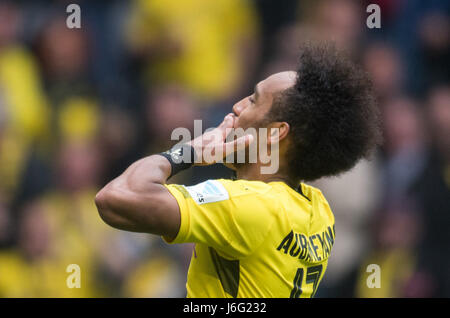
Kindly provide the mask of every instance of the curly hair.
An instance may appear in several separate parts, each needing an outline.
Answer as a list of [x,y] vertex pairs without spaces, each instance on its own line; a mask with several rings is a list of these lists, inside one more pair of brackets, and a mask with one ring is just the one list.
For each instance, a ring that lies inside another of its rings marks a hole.
[[301,49],[296,81],[294,86],[284,91],[277,96],[267,116],[272,121],[286,121],[290,126],[291,145],[287,154],[288,158],[289,172],[294,178],[304,181],[310,181],[327,176],[334,176],[350,169],[361,159],[369,157],[375,147],[380,144],[381,138],[378,109],[372,90],[372,85],[366,73],[357,67],[331,44],[307,44]]

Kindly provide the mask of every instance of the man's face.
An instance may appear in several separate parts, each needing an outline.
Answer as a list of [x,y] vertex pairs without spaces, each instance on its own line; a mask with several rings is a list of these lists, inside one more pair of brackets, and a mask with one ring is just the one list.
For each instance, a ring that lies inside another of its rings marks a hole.
[[[260,150],[260,146],[267,143],[267,133],[271,133],[269,129],[266,132],[257,130],[260,128],[269,128],[270,127],[265,119],[273,104],[274,99],[277,94],[293,86],[296,79],[296,72],[282,72],[270,76],[266,79],[256,84],[253,94],[241,100],[233,106],[234,122],[233,127],[236,131],[240,129],[248,131],[254,128],[255,132],[248,132],[257,134],[254,138],[263,138],[255,144],[257,147],[257,154]],[[239,152],[234,154],[234,164],[225,164],[232,169],[236,169],[246,163],[253,162],[249,159],[250,153],[244,150],[245,157],[245,161],[241,163],[236,158]],[[277,155],[274,152],[273,156]]]
[[277,94],[293,86],[296,79],[296,72],[288,71],[274,74],[262,81],[256,84],[253,94],[241,100],[233,106],[234,122],[234,128],[243,128],[244,130],[251,127],[258,128],[258,123],[260,123],[271,109],[273,101]]

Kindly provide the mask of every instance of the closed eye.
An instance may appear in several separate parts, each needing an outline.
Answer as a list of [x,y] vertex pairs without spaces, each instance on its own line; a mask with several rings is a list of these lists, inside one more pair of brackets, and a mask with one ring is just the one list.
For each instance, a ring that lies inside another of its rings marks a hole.
[[255,102],[255,100],[253,96],[251,96],[250,95],[249,100],[253,105]]

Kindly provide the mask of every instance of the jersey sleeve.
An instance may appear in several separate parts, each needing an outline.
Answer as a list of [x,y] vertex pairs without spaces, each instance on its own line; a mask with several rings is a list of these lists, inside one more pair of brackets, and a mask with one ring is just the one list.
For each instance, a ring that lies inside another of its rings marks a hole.
[[194,186],[166,185],[171,194],[175,197],[179,205],[181,217],[180,229],[174,240],[170,242],[164,238],[169,243],[201,243],[212,247],[225,257],[231,259],[238,259],[248,256],[263,243],[275,219],[276,200],[270,196],[267,189],[261,186],[257,187],[240,182],[221,179],[219,180],[209,180]]

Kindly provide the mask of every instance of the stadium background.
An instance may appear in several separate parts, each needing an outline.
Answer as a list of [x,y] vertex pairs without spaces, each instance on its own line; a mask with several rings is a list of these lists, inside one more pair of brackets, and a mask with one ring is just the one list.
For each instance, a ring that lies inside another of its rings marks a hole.
[[[371,74],[381,109],[385,141],[372,161],[362,163],[341,177],[314,182],[326,195],[335,213],[337,238],[327,273],[317,293],[317,297],[450,297],[450,107],[449,64],[450,52],[449,1],[387,0],[374,1],[324,0],[297,1],[293,0],[187,0],[77,1],[81,8],[81,29],[67,29],[66,22],[68,1],[39,1],[0,1],[0,297],[184,297],[186,273],[192,249],[191,245],[168,246],[157,236],[116,231],[102,223],[96,211],[93,199],[97,190],[138,158],[170,148],[170,132],[177,127],[192,127],[194,119],[203,119],[203,129],[217,125],[238,99],[249,94],[254,84],[269,74],[295,68],[298,47],[307,39],[333,39]],[[192,169],[174,178],[172,182],[191,184],[210,178],[229,176],[231,172],[220,166]],[[367,29],[365,8],[371,2],[381,6],[381,29]],[[69,289],[66,285],[68,264],[79,264],[81,271],[81,289]],[[368,264],[378,264],[381,269],[381,288],[369,289],[366,284]]]

